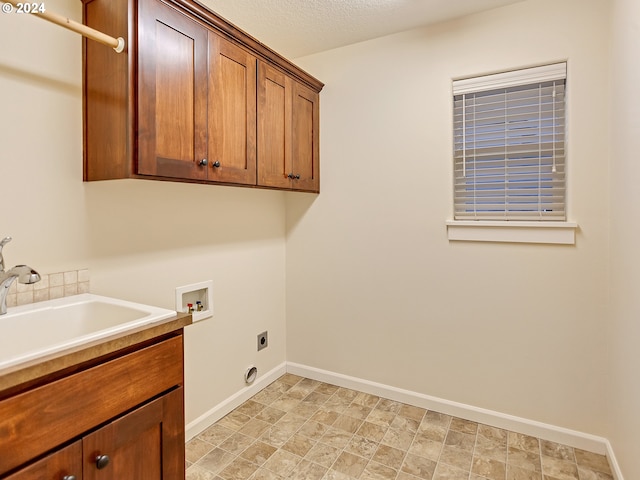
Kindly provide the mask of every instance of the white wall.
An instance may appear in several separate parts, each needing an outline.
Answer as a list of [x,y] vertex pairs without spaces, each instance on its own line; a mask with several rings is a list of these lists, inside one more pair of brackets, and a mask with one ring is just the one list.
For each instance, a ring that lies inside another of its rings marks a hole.
[[[1,14],[0,19],[0,177],[3,201],[0,213],[0,236],[12,235],[15,240],[4,249],[7,264],[27,263],[43,273],[89,267],[92,292],[174,309],[174,289],[178,286],[210,279],[214,281],[215,317],[186,328],[186,413],[188,423],[244,387],[243,372],[252,363],[264,374],[285,360],[285,214],[284,193],[237,188],[141,181],[82,182],[82,118],[81,37],[29,15]],[[81,1],[61,0],[47,8],[75,19],[81,19]],[[256,334],[269,330],[269,349],[256,354]]]
[[[532,0],[447,23],[382,38],[298,59],[298,63],[327,84],[322,93],[321,120],[322,194],[314,202],[302,197],[288,198],[287,277],[287,360],[294,362],[594,434],[605,435],[606,325],[608,241],[608,194],[597,187],[608,179],[608,113],[609,3],[601,0]],[[580,223],[576,246],[475,243],[449,243],[444,222],[452,217],[451,79],[567,59],[568,63],[568,121],[569,219]]]
[[640,443],[640,349],[638,343],[640,336],[640,299],[638,292],[640,281],[640,254],[638,250],[638,238],[640,234],[640,192],[636,180],[640,174],[638,155],[640,148],[640,104],[638,100],[638,87],[640,83],[640,4],[635,0],[615,0],[613,20],[613,67],[611,71],[614,88],[611,113],[612,137],[611,160],[611,294],[612,362],[611,381],[608,387],[610,398],[609,410],[612,420],[610,439],[626,479],[640,478],[640,461],[637,456]]

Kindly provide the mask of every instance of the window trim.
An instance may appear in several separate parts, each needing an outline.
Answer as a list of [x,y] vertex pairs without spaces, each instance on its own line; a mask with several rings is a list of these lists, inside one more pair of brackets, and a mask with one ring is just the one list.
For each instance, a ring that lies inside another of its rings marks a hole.
[[461,78],[453,80],[453,95],[478,92],[478,91],[491,90],[532,83],[542,83],[548,81],[558,80],[567,78],[567,61],[533,67],[529,67],[498,73]]
[[519,243],[552,244],[575,245],[575,234],[579,227],[576,222],[562,221],[501,221],[479,220],[446,220],[448,241],[498,242]]

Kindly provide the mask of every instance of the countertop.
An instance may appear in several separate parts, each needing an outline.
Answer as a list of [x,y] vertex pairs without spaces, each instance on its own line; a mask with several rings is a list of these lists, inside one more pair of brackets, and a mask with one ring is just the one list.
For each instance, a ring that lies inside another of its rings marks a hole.
[[29,383],[46,376],[68,369],[126,348],[178,330],[192,323],[192,315],[185,313],[177,313],[176,316],[148,325],[116,334],[98,341],[81,345],[44,357],[0,370],[0,392],[4,392],[20,385]]

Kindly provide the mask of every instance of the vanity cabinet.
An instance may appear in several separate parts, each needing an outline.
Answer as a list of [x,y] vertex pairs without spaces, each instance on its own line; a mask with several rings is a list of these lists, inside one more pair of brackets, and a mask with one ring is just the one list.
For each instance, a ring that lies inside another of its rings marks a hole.
[[26,467],[7,477],[6,480],[82,480],[82,442],[78,441],[66,447],[61,449]]
[[185,474],[184,447],[184,434],[182,392],[181,388],[164,395],[110,423],[82,439],[83,455],[83,480],[95,480],[184,479]]
[[178,331],[73,367],[63,374],[57,374],[18,388],[17,392],[0,398],[0,480],[96,480],[105,479],[132,480],[185,480],[183,373],[183,348],[182,329]]
[[[122,178],[141,178],[248,186],[319,192],[319,94],[323,84],[264,45],[193,0],[83,0],[85,24],[108,33],[128,32],[127,52],[120,55],[103,45],[84,39],[84,177],[86,181]],[[135,26],[129,19],[137,19]]]

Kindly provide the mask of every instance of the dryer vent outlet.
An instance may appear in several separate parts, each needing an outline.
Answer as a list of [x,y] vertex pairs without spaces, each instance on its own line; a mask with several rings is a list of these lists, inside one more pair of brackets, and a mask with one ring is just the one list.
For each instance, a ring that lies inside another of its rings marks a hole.
[[257,350],[259,351],[266,348],[268,345],[268,332],[266,331],[257,335]]

